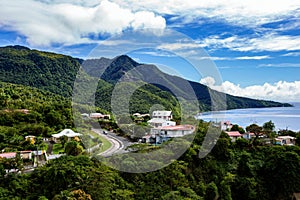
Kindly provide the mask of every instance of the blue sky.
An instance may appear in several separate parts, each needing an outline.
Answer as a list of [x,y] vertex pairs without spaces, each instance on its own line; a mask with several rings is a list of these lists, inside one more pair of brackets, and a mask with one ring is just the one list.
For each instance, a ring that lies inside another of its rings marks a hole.
[[[95,48],[103,48],[94,56],[109,56],[103,52],[111,41],[112,47],[121,49],[126,45],[133,45],[124,38],[117,36],[118,41],[110,38],[125,32],[146,29],[162,31],[170,29],[184,35],[181,40],[177,37],[166,39],[158,46],[166,52],[172,53],[180,52],[180,56],[191,58],[205,65],[214,63],[222,82],[212,75],[217,71],[205,72],[202,77],[197,75],[184,60],[175,58],[162,51],[148,50],[143,49],[139,52],[132,48],[131,56],[141,62],[148,62],[174,69],[184,76],[195,81],[199,81],[215,89],[236,95],[262,99],[269,99],[287,102],[300,101],[300,2],[292,0],[265,1],[251,0],[230,0],[202,1],[188,0],[184,1],[176,0],[167,0],[163,1],[153,0],[142,1],[126,0],[31,0],[24,1],[17,0],[8,1],[0,0],[0,46],[20,44],[31,48],[56,52],[83,58],[89,57]],[[138,42],[144,43],[142,38]]]

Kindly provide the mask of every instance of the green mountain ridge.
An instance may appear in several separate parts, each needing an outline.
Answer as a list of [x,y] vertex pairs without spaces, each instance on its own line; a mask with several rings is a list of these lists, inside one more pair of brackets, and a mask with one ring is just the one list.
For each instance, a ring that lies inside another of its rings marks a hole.
[[[213,110],[225,109],[248,108],[271,107],[291,106],[290,104],[275,102],[274,101],[258,100],[249,98],[230,95],[210,89],[210,88],[197,82],[189,81],[179,77],[167,74],[159,70],[155,65],[141,64],[136,62],[126,55],[122,55],[108,61],[106,58],[106,63],[111,63],[107,65],[99,65],[95,70],[91,69],[90,65],[94,67],[93,62],[98,62],[97,59],[84,61],[88,63],[83,65],[83,69],[91,76],[101,77],[103,79],[115,85],[120,79],[122,77],[122,82],[132,81],[131,82],[140,80],[153,85],[164,91],[171,92],[176,98],[180,97],[186,100],[193,100],[197,99],[201,110],[208,110],[215,109]],[[212,109],[212,102],[216,107]],[[222,104],[226,103],[226,105]]]
[[[138,63],[124,54],[113,59],[104,58],[87,60],[83,60],[60,54],[33,50],[26,47],[17,46],[0,47],[0,81],[24,85],[37,88],[55,93],[67,98],[71,98],[74,92],[80,93],[82,99],[87,98],[92,102],[95,94],[95,100],[96,105],[105,110],[110,111],[111,96],[117,83],[122,77],[122,81],[121,87],[128,87],[136,81],[142,80],[143,82],[148,83],[136,90],[130,100],[130,112],[148,112],[152,105],[156,104],[160,104],[167,109],[176,110],[178,97],[188,101],[195,99],[190,99],[190,94],[195,93],[201,111],[206,111],[212,109],[211,104],[211,96],[215,96],[215,100],[221,99],[225,96],[228,109],[240,108],[263,107],[290,106],[292,105],[270,101],[256,100],[228,95],[212,90],[201,84],[185,80],[179,77],[169,75],[162,72],[155,66]],[[89,82],[98,81],[97,91],[90,91]],[[74,81],[77,85],[74,89]],[[120,98],[120,103],[124,100]],[[80,79],[77,78],[80,73]],[[81,101],[86,103],[86,100]]]

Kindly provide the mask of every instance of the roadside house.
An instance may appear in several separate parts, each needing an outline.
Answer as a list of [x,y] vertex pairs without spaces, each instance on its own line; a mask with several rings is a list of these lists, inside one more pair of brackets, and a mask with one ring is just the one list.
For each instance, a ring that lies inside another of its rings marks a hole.
[[163,119],[164,118],[152,118],[152,119],[148,121],[148,124],[152,126],[152,127],[156,127],[157,129],[157,127],[168,126],[175,126],[176,124],[176,122]]
[[279,137],[275,138],[275,144],[280,145],[287,145],[291,146],[295,145],[295,142],[296,138],[291,136],[277,136]]
[[76,134],[73,130],[69,129],[64,129],[64,130],[57,134],[53,134],[52,136],[52,140],[55,142],[58,142],[60,137],[67,136],[68,138],[68,140],[75,139],[73,138],[78,137],[82,135],[83,134],[77,133]]
[[237,131],[225,131],[225,132],[230,138],[232,142],[235,142],[237,139],[242,138],[242,134],[241,134]]

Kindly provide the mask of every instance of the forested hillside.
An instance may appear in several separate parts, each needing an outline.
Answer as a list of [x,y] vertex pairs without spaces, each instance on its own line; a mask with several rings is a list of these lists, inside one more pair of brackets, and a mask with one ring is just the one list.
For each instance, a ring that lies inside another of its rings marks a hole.
[[[120,56],[113,59],[102,58],[85,61],[60,54],[31,50],[25,47],[19,46],[10,46],[0,48],[0,81],[25,85],[45,90],[62,96],[66,98],[72,97],[74,84],[81,62],[83,65],[83,69],[88,73],[82,72],[78,90],[82,93],[93,93],[96,91],[88,91],[88,89],[83,87],[85,83],[97,79],[101,76],[99,81],[95,99],[96,105],[109,112],[112,92],[117,81],[128,71],[142,65],[136,62],[127,56]],[[141,72],[133,73],[136,77],[128,76],[127,80],[143,78],[144,81],[150,83],[154,80],[158,83],[149,84],[139,89],[131,99],[130,113],[139,112],[144,113],[149,111],[152,104],[161,104],[167,109],[176,110],[175,96],[190,100],[191,89],[195,92],[195,96],[199,102],[200,111],[206,111],[211,109],[211,101],[210,94],[225,96],[222,94],[211,90],[205,86],[198,83],[187,81],[181,78],[163,73],[155,65],[146,65]],[[235,97],[230,95],[226,95],[226,104],[228,109],[256,107],[285,106],[291,106],[288,104],[283,104],[269,101],[255,100],[247,98]],[[90,98],[90,96],[82,95],[83,98]]]
[[[217,199],[228,200],[249,200],[253,199],[268,200],[288,200],[292,198],[293,192],[300,192],[300,174],[298,173],[300,166],[299,146],[254,146],[246,140],[239,140],[233,144],[226,134],[222,134],[216,145],[207,157],[199,159],[198,155],[208,124],[200,123],[194,142],[184,155],[170,165],[157,171],[145,173],[129,173],[119,172],[106,166],[97,159],[84,156],[66,156],[56,159],[28,174],[13,174],[5,175],[4,166],[0,165],[0,199],[93,199],[97,200],[104,199],[158,199],[167,200],[180,199],[184,200],[193,199],[213,200]],[[135,160],[124,155],[124,159],[118,161],[130,165],[134,165]]]

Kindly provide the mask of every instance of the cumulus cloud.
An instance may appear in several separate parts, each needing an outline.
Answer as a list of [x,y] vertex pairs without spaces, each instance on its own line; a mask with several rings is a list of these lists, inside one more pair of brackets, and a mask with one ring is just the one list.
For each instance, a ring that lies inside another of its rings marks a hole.
[[38,46],[48,46],[52,44],[65,44],[90,43],[94,42],[92,38],[97,38],[99,34],[115,34],[129,28],[136,30],[141,28],[158,29],[163,29],[167,26],[164,18],[149,11],[140,11],[134,12],[127,8],[121,8],[118,4],[105,0],[91,6],[85,1],[79,1],[75,4],[68,1],[61,2],[49,1],[36,1],[30,0],[24,1],[18,0],[10,1],[0,0],[0,23],[4,28],[15,31],[23,35],[27,38],[27,42],[31,45]]
[[125,7],[135,9],[133,10],[138,10],[147,8],[147,10],[155,12],[179,16],[186,22],[191,22],[198,18],[205,17],[221,19],[231,23],[249,26],[251,27],[270,22],[276,21],[280,18],[287,18],[293,16],[299,16],[300,1],[290,0],[279,0],[275,2],[270,0],[266,0],[262,1],[258,0],[222,0],[206,1],[184,0],[186,1],[178,0],[166,0],[162,1],[158,0],[151,0],[143,1],[129,0],[125,1],[121,0],[112,0],[115,2]]
[[201,78],[200,83],[204,84],[213,89],[233,95],[258,99],[272,100],[276,101],[287,102],[300,102],[300,81],[288,82],[284,81],[280,81],[273,84],[267,83],[260,85],[255,85],[246,87],[242,87],[231,82],[227,81],[224,82],[220,85],[216,85],[214,78],[210,77],[206,77],[202,79]]

